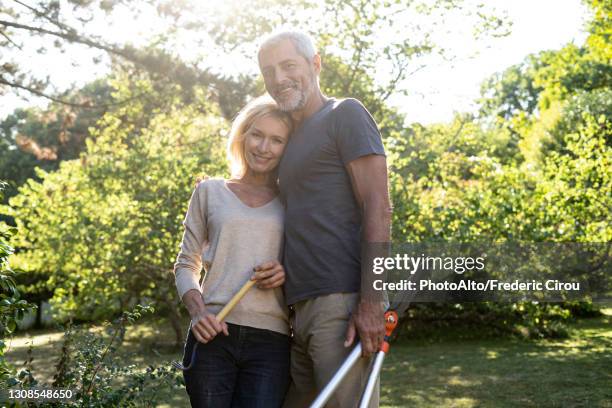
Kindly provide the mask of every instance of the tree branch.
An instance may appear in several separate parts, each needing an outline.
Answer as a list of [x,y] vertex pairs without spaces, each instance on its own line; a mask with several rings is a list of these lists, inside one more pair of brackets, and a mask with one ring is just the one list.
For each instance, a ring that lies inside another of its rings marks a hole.
[[6,27],[10,27],[29,31],[58,37],[66,40],[70,42],[83,44],[88,46],[108,52],[108,53],[117,55],[131,61],[138,62],[134,60],[132,56],[124,51],[112,46],[102,44],[98,42],[81,37],[72,29],[67,33],[49,30],[41,27],[35,27],[4,20],[0,20],[0,25],[4,25]]
[[[362,43],[360,46],[354,51],[352,59],[356,63],[354,63],[352,72],[349,78],[345,82],[343,86],[343,94],[345,95],[349,94],[350,88],[354,80],[358,70],[361,63],[364,48]],[[353,32],[353,38],[356,45],[361,42]]]
[[387,86],[387,90],[381,98],[382,101],[386,101],[390,97],[391,93],[395,90],[397,83],[403,79],[414,74],[419,71],[425,67],[425,65],[422,65],[408,74],[404,74],[404,71],[408,65],[408,62],[400,65],[397,75],[391,80]]
[[22,2],[18,0],[12,0],[15,2],[31,11],[39,17],[41,17],[55,25],[60,28],[64,30],[75,32],[76,32],[76,30],[61,23],[59,21],[52,18],[47,15],[46,13],[39,10]]
[[[205,71],[200,71],[186,64],[163,51],[155,53],[145,53],[140,54],[138,49],[111,44],[105,44],[100,40],[95,40],[87,38],[70,28],[66,32],[50,30],[46,28],[22,24],[12,21],[0,20],[0,26],[10,27],[35,33],[57,37],[72,43],[82,44],[95,49],[101,50],[112,56],[117,56],[137,66],[151,74],[161,75],[182,86],[192,86],[196,84],[206,85],[213,89],[219,89],[218,78]],[[35,89],[35,94],[62,103],[61,99],[57,100]],[[30,91],[34,90],[17,83],[17,87]],[[10,85],[7,81],[3,80],[5,84]]]
[[142,93],[121,101],[111,103],[94,105],[90,103],[78,103],[72,102],[55,97],[29,86],[14,82],[8,81],[0,76],[0,83],[14,88],[21,89],[60,104],[77,108],[90,109],[102,109],[122,105],[145,96],[148,94]]
[[0,35],[2,35],[7,41],[16,47],[20,50],[22,50],[22,47],[13,41],[5,32],[1,31],[0,30]]

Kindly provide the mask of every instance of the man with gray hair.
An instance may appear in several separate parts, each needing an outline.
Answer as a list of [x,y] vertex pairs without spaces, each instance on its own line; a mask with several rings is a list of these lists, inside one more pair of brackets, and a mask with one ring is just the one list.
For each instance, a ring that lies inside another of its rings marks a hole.
[[[286,207],[283,263],[286,270],[285,294],[287,303],[293,311],[292,324],[294,335],[291,353],[292,384],[284,405],[289,408],[308,406],[332,377],[350,351],[350,347],[358,334],[366,357],[378,350],[384,337],[384,307],[380,294],[372,290],[372,270],[362,261],[364,248],[373,243],[389,243],[391,208],[389,199],[386,160],[380,133],[372,117],[357,99],[335,99],[323,95],[319,85],[321,58],[309,36],[299,31],[286,31],[272,35],[263,41],[258,51],[258,62],[268,92],[283,111],[290,112],[296,125],[279,168],[280,195]],[[329,401],[328,407],[352,407],[357,403],[365,384],[370,358],[362,358]],[[378,391],[371,401],[371,406],[378,406]]]

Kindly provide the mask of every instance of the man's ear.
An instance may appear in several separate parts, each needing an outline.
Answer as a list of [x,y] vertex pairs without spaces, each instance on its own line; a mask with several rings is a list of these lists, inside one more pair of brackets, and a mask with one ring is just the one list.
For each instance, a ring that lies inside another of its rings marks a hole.
[[313,60],[313,64],[316,76],[317,75],[319,75],[321,71],[321,60],[320,53],[319,55],[318,53],[314,55]]

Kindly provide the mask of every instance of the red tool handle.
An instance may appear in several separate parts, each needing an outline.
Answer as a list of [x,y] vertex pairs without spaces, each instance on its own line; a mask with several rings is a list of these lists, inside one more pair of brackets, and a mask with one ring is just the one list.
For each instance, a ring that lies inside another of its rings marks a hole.
[[397,312],[393,310],[390,310],[385,313],[385,335],[382,345],[381,343],[380,351],[385,352],[383,353],[388,353],[390,346],[388,341],[389,341],[392,334],[397,325],[398,321],[398,316]]

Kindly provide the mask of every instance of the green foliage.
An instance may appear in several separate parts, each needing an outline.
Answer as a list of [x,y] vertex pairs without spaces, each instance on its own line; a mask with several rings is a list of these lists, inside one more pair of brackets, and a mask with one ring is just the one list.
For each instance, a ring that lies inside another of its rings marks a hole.
[[548,303],[540,304],[533,302],[521,302],[509,304],[490,302],[481,303],[445,304],[418,304],[412,307],[406,317],[401,322],[400,332],[410,332],[410,337],[426,339],[439,336],[441,332],[452,338],[465,338],[478,339],[490,337],[510,336],[523,339],[560,338],[568,338],[567,324],[574,321],[574,316],[585,316],[592,317],[602,315],[599,311],[593,310],[592,304],[584,302]]
[[[388,145],[393,167],[391,189],[396,210],[394,237],[401,240],[505,240],[607,242],[611,237],[609,210],[612,206],[610,174],[611,158],[610,132],[612,112],[610,81],[612,70],[607,59],[603,58],[610,46],[588,41],[582,48],[571,44],[558,51],[549,51],[528,57],[524,62],[492,77],[483,84],[480,116],[476,118],[456,118],[453,123],[422,128],[415,126]],[[608,21],[610,16],[601,11],[607,7],[599,2],[592,2],[597,8],[592,26],[591,37],[601,34],[601,19]]]
[[[459,114],[451,124],[422,127],[414,125],[396,139],[387,141],[391,170],[391,190],[394,206],[393,236],[396,242],[449,241],[602,242],[610,242],[612,235],[610,212],[612,205],[612,108],[610,52],[609,41],[600,41],[601,36],[610,35],[603,21],[609,21],[609,2],[594,1],[595,17],[591,25],[591,35],[584,46],[567,45],[558,51],[549,51],[528,57],[524,62],[492,77],[483,84],[479,118],[462,118]],[[573,314],[580,315],[591,308],[588,303],[552,305],[518,303],[512,304],[453,305],[428,305],[415,308],[411,317],[429,322],[471,322],[476,326],[491,326],[499,333],[513,333],[534,338],[564,336],[567,319]],[[595,269],[587,272],[593,276],[606,272]]]
[[[8,239],[17,231],[13,228],[7,228],[0,225],[0,388],[4,389],[10,382],[14,380],[15,370],[5,359],[5,354],[6,346],[5,339],[14,333],[17,321],[23,318],[24,313],[36,307],[21,298],[14,279],[14,273],[9,265],[8,260],[9,256],[13,253],[13,249],[8,243]],[[0,180],[0,197],[5,184]]]
[[521,113],[532,115],[538,106],[539,95],[543,88],[535,84],[534,75],[541,65],[541,61],[536,56],[528,56],[523,63],[509,67],[501,73],[497,73],[483,82],[481,87],[482,97],[480,100],[481,108],[481,113],[486,116],[490,116],[504,120],[508,120]]
[[[479,116],[459,114],[448,124],[404,126],[405,117],[387,103],[389,96],[404,91],[403,83],[418,66],[419,58],[441,51],[426,33],[407,32],[402,19],[409,13],[433,20],[455,9],[468,14],[474,11],[461,1],[438,1],[427,5],[419,2],[291,1],[289,5],[267,0],[258,0],[247,8],[228,7],[207,17],[205,25],[191,7],[179,10],[177,5],[165,4],[159,10],[166,16],[180,16],[186,22],[176,30],[188,29],[212,39],[213,45],[228,52],[238,49],[252,58],[256,48],[255,40],[279,24],[290,23],[314,33],[323,51],[322,90],[330,96],[359,98],[373,114],[384,136],[390,168],[390,189],[394,206],[393,235],[395,242],[448,241],[608,242],[612,235],[609,211],[612,206],[610,123],[612,112],[610,88],[609,2],[590,0],[594,15],[587,42],[531,56],[484,82]],[[42,282],[53,293],[53,304],[62,318],[95,319],[109,317],[142,298],[150,299],[160,313],[171,310],[176,298],[171,270],[181,233],[181,223],[196,174],[222,175],[225,170],[222,135],[227,130],[228,122],[249,96],[263,92],[261,80],[253,76],[229,78],[183,64],[151,46],[144,50],[127,49],[126,59],[149,68],[145,71],[117,63],[110,83],[101,94],[109,98],[108,107],[97,116],[83,116],[84,142],[55,168],[40,169],[22,186],[7,212],[14,217],[19,229],[13,263],[28,272],[20,282],[30,291]],[[0,154],[7,154],[17,132],[25,133],[47,147],[59,139],[62,119],[51,114],[60,108],[53,105],[47,112],[22,111],[3,124],[4,138],[0,138]],[[528,332],[554,335],[563,331],[552,307],[511,305],[498,308],[487,304],[474,312],[499,317],[505,326],[525,325]],[[481,17],[482,29],[503,34],[504,23],[476,10],[474,14]],[[36,163],[12,161],[28,170],[11,175],[21,182]],[[334,19],[311,18],[325,12]]]
[[480,102],[482,119],[496,132],[510,131],[520,148],[522,157],[530,164],[538,168],[550,151],[559,151],[564,148],[563,141],[565,135],[576,130],[582,122],[581,113],[584,111],[596,116],[603,115],[610,117],[612,110],[610,102],[610,86],[612,82],[612,66],[610,62],[612,51],[609,40],[610,32],[610,2],[588,1],[587,5],[592,9],[593,17],[588,24],[590,34],[585,44],[580,46],[571,43],[558,50],[544,51],[538,54],[529,56],[520,64],[511,67],[500,74],[496,74],[483,83]]
[[[87,143],[87,151],[77,160],[63,161],[56,172],[36,171],[42,182],[29,181],[12,200],[10,214],[23,232],[16,243],[21,249],[15,261],[23,270],[44,272],[48,276],[47,287],[54,292],[52,303],[61,318],[92,320],[108,317],[141,298],[153,299],[156,307],[172,304],[176,298],[171,269],[181,235],[181,223],[196,177],[202,173],[219,174],[224,168],[222,157],[222,135],[227,123],[219,118],[215,106],[204,102],[187,106],[174,105],[165,111],[145,112],[146,103],[134,102],[106,114],[91,131],[93,136]],[[150,85],[146,82],[129,85],[117,82],[117,97],[121,98]]]
[[404,144],[390,147],[393,167],[391,189],[395,209],[394,238],[399,241],[448,240],[452,241],[493,240],[607,242],[611,237],[609,210],[612,206],[612,182],[609,171],[612,166],[612,150],[609,144],[611,121],[604,115],[595,116],[582,109],[581,121],[572,121],[572,132],[563,134],[561,141],[565,147],[562,152],[549,152],[539,170],[526,165],[518,167],[500,162],[493,146],[488,146],[479,138],[469,139],[479,133],[461,129],[463,135],[449,132],[453,127],[430,128],[427,132],[414,131]]
[[[172,368],[161,366],[156,367],[149,365],[144,371],[133,364],[126,365],[118,353],[121,347],[127,328],[143,316],[155,312],[152,307],[138,304],[132,311],[126,311],[111,323],[106,322],[102,331],[94,331],[84,326],[75,326],[67,325],[64,334],[60,358],[56,366],[53,384],[45,384],[37,381],[34,373],[28,371],[21,377],[25,380],[9,384],[13,389],[46,388],[69,388],[75,393],[72,400],[62,402],[62,406],[80,406],[97,407],[120,406],[130,407],[141,406],[153,406],[162,395],[166,396],[182,386],[182,377]],[[46,403],[42,406],[54,406],[54,403]]]

